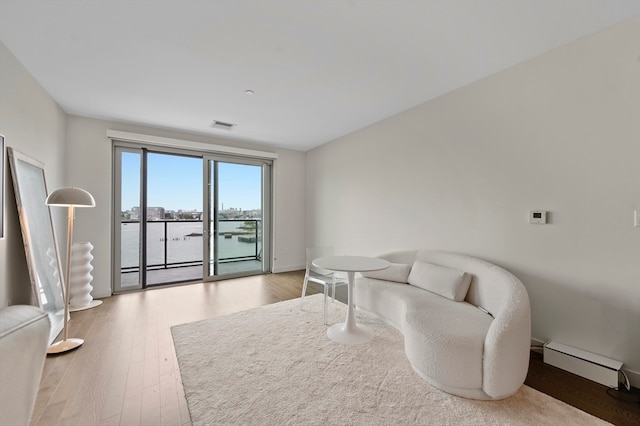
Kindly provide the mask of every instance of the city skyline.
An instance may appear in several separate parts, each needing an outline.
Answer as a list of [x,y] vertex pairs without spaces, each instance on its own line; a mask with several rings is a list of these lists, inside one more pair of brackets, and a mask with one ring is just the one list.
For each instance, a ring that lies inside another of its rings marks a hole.
[[[148,221],[168,220],[169,221],[196,220],[203,221],[203,212],[199,210],[170,210],[157,206],[148,206],[144,215]],[[220,210],[218,214],[218,220],[224,221],[231,220],[261,220],[263,212],[259,209],[245,210],[231,208],[229,209]],[[121,219],[128,221],[139,221],[141,217],[140,207],[135,206],[130,209],[121,211]]]
[[[153,153],[147,155],[147,206],[162,207],[166,210],[203,211],[203,158]],[[218,173],[219,209],[231,209],[254,210],[261,209],[261,166],[218,162]],[[121,207],[124,212],[140,205],[140,153],[124,152],[122,156],[122,172]]]
[[[201,209],[169,209],[162,206],[147,206],[147,209],[158,209],[158,208],[162,209],[166,212],[183,212],[187,213],[192,212],[201,213],[204,211]],[[230,212],[234,211],[241,212],[261,212],[261,208],[255,209],[242,209],[233,207],[227,208],[222,207],[219,211],[222,212]],[[122,210],[122,212],[130,212],[135,210],[139,210],[139,206],[133,206],[130,208]]]

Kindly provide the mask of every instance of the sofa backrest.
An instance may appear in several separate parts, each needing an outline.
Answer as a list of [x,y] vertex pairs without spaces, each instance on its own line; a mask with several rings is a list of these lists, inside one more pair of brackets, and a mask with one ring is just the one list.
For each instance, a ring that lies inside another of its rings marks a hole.
[[466,296],[465,301],[485,309],[494,316],[498,314],[510,303],[519,299],[521,292],[526,291],[519,279],[509,272],[498,266],[483,260],[470,256],[456,253],[427,250],[407,250],[389,253],[378,256],[391,262],[412,265],[416,261],[431,263],[455,269],[472,274],[473,278]]

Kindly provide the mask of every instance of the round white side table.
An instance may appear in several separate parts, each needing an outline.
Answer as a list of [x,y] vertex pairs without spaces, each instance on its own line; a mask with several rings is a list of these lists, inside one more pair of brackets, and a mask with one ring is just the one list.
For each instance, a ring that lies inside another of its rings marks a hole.
[[329,338],[336,342],[349,345],[366,343],[374,338],[374,333],[370,328],[356,323],[354,307],[353,306],[353,290],[355,273],[360,272],[380,270],[388,268],[391,264],[383,259],[370,257],[356,256],[329,256],[313,260],[312,264],[318,267],[335,271],[346,272],[348,277],[348,300],[347,313],[345,322],[333,325],[326,331]]

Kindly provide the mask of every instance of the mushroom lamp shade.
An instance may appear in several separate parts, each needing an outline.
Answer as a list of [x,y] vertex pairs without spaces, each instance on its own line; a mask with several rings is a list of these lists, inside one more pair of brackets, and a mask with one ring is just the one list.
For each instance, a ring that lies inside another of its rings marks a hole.
[[46,353],[53,354],[62,353],[76,348],[83,344],[84,340],[77,338],[69,338],[68,333],[69,304],[70,296],[70,267],[71,247],[73,239],[73,229],[74,207],[95,207],[95,201],[93,197],[90,193],[83,189],[75,187],[64,187],[53,192],[46,198],[46,205],[51,206],[68,207],[68,217],[66,263],[65,278],[63,287],[65,303],[63,323],[63,340],[57,342],[49,346]]
[[61,188],[51,193],[46,200],[46,204],[50,206],[62,206],[66,207],[70,206],[81,207],[95,207],[95,201],[92,195],[87,191],[83,189],[75,187],[64,187],[66,188]]

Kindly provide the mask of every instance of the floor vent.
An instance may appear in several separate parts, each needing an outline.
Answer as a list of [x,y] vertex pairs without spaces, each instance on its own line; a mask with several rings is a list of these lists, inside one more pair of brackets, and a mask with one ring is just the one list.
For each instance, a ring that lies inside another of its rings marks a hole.
[[558,343],[552,342],[548,342],[544,345],[543,352],[543,356],[544,362],[609,387],[617,389],[619,385],[619,372],[623,364],[622,362]]

